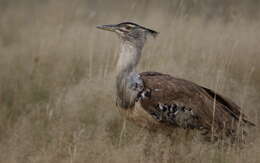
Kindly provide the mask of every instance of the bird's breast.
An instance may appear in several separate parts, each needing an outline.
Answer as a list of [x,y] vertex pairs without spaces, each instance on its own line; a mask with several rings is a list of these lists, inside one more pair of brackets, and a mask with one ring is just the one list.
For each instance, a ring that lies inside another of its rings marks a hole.
[[129,120],[132,121],[138,125],[142,127],[148,128],[151,129],[155,129],[162,125],[161,123],[152,117],[149,113],[144,110],[139,102],[136,102],[134,106],[132,108],[126,109],[119,108],[120,113]]

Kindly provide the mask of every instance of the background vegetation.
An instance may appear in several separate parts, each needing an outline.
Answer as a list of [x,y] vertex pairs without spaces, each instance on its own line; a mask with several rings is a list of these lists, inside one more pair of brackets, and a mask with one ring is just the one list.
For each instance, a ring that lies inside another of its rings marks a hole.
[[189,1],[179,0],[167,0],[163,1],[151,0],[95,0],[0,0],[0,151],[0,162],[7,163],[54,162],[68,162],[72,163],[89,162],[204,162],[220,163],[229,162],[250,162],[255,163],[260,162],[260,150],[259,127],[254,135],[255,139],[241,148],[221,145],[202,142],[196,136],[189,140],[185,140],[183,132],[177,133],[174,140],[159,133],[152,133],[122,119],[116,110],[114,100],[114,69],[117,59],[117,52],[119,41],[112,33],[96,30],[95,25],[117,23],[124,21],[132,21],[154,29],[160,32],[159,38],[148,40],[139,68],[140,71],[154,70],[167,73],[190,80],[215,90],[231,98],[237,103],[243,107],[244,111],[255,123],[259,124],[260,109],[260,46],[260,27],[259,18],[260,4],[258,0],[193,0]]

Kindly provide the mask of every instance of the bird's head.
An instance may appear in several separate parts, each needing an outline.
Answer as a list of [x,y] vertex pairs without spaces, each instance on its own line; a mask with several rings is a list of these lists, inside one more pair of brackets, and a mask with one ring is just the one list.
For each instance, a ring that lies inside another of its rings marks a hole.
[[97,26],[98,30],[99,29],[110,31],[117,33],[119,37],[123,40],[129,41],[133,43],[135,43],[144,42],[149,35],[155,37],[158,35],[158,32],[157,32],[153,30],[142,26],[131,22],[124,22],[119,24],[103,25]]

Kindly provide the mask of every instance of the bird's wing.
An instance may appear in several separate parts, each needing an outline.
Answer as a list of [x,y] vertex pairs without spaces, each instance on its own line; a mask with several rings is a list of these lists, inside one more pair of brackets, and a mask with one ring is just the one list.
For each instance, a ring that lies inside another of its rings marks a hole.
[[169,75],[155,72],[144,72],[139,74],[144,83],[144,90],[141,96],[140,102],[144,110],[145,110],[149,113],[160,122],[166,123],[180,127],[187,128],[206,128],[210,129],[213,126],[216,130],[220,130],[226,128],[232,129],[236,128],[240,118],[242,120],[241,124],[246,123],[253,125],[253,124],[245,119],[245,115],[241,113],[241,108],[234,103],[211,90],[200,86],[192,82],[181,79],[175,78]]

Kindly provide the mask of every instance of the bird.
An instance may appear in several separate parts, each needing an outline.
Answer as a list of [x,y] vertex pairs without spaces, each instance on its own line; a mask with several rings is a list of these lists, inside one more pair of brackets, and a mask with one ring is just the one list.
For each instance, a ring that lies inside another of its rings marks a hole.
[[152,130],[163,129],[168,130],[176,128],[180,128],[186,130],[196,130],[206,137],[216,138],[225,137],[236,137],[239,133],[246,134],[245,128],[249,128],[255,126],[241,110],[239,106],[228,98],[221,95],[210,89],[190,81],[159,72],[137,72],[136,68],[142,56],[142,50],[149,36],[156,38],[159,33],[156,31],[132,22],[123,22],[118,24],[98,25],[97,28],[115,33],[119,36],[120,44],[119,56],[116,67],[116,104],[123,116],[141,126]]

